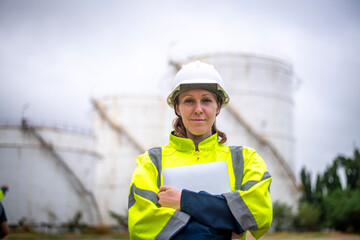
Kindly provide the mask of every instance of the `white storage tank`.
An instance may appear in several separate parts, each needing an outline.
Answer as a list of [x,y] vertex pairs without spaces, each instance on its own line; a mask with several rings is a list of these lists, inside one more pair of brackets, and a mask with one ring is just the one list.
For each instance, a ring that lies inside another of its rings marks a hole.
[[101,220],[97,203],[92,193],[95,183],[95,170],[99,160],[99,156],[94,150],[94,139],[91,134],[76,130],[36,125],[24,121],[22,125],[0,125],[0,183],[8,183],[10,189],[3,201],[7,214],[9,224],[17,224],[21,221],[34,227],[40,227],[45,223],[50,223],[57,227],[72,220],[79,211],[82,215],[81,222],[91,225],[98,224]]
[[293,92],[295,84],[292,66],[287,62],[279,58],[258,55],[244,54],[220,54],[200,58],[203,60],[215,65],[223,78],[228,91],[231,97],[231,102],[257,132],[267,137],[279,149],[289,165],[294,167],[294,141],[293,117],[294,107]]
[[99,205],[101,210],[101,214],[105,224],[112,225],[117,224],[109,215],[110,211],[125,216],[127,215],[128,199],[128,195],[132,174],[136,166],[136,157],[144,152],[149,148],[166,144],[169,134],[168,129],[171,124],[167,114],[168,108],[165,100],[159,97],[129,96],[115,96],[93,100],[94,112],[94,132],[96,139],[96,149],[103,157],[97,169],[96,196],[99,196]]

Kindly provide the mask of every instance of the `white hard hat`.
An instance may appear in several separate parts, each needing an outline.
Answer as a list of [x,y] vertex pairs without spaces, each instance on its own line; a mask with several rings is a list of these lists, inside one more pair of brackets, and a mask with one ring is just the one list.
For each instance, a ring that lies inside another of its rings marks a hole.
[[213,65],[208,64],[197,60],[197,61],[184,65],[182,67],[176,75],[174,79],[173,90],[167,98],[167,102],[170,107],[174,108],[174,102],[177,96],[181,93],[187,90],[194,89],[205,89],[213,92],[219,96],[222,100],[221,107],[226,106],[230,100],[228,95],[224,89],[224,85],[222,79],[220,75]]

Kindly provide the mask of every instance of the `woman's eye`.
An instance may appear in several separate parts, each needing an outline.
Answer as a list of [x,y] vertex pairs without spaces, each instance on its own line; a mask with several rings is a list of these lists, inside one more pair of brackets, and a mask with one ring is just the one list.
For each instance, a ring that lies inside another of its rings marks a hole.
[[185,99],[184,102],[187,103],[192,103],[194,101],[191,99]]
[[204,99],[203,102],[208,103],[212,102],[212,100],[210,99]]

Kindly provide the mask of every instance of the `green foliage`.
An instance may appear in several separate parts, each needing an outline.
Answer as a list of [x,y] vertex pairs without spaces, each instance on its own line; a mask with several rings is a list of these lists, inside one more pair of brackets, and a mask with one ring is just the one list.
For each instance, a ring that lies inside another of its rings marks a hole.
[[[299,211],[294,220],[295,227],[300,230],[319,230],[319,228],[324,227],[346,232],[360,232],[360,156],[359,150],[355,148],[353,157],[338,156],[333,162],[332,165],[328,166],[323,174],[318,174],[316,180],[315,188],[313,190],[311,183],[311,174],[303,168],[300,174],[302,185],[302,196],[300,200],[300,206]],[[338,172],[343,171],[346,178],[346,185],[343,190]]]
[[77,211],[72,219],[70,219],[66,224],[65,222],[65,226],[69,232],[78,232],[82,230],[85,226],[85,225],[80,222],[80,221],[82,217],[82,213],[83,212],[79,211],[78,212]]
[[311,174],[307,172],[305,168],[303,167],[300,174],[303,190],[302,195],[301,202],[313,202],[313,197],[311,181]]
[[286,203],[282,203],[276,200],[273,204],[273,223],[274,229],[276,232],[283,231],[288,231],[292,230],[294,215],[291,206],[287,205]]
[[33,230],[31,226],[32,225],[30,221],[25,217],[22,217],[18,222],[17,226],[15,226],[15,229],[19,231],[26,232],[33,232]]
[[355,149],[354,154],[354,158],[348,158],[343,156],[339,156],[337,160],[344,168],[347,182],[347,188],[354,189],[360,189],[360,153],[358,149]]
[[340,180],[338,173],[339,165],[337,159],[335,159],[332,166],[327,167],[327,168],[323,176],[323,182],[326,189],[328,193],[329,193],[338,189],[340,189],[342,188]]
[[326,197],[324,201],[325,213],[327,222],[327,226],[343,232],[356,232],[360,233],[360,228],[359,230],[360,222],[360,189],[352,190],[347,190],[343,191],[338,189],[338,190],[332,192]]
[[319,230],[321,226],[320,225],[321,209],[319,205],[318,204],[310,203],[303,203],[300,208],[297,215],[295,216],[294,220],[294,224],[295,228],[301,231],[312,231]]
[[318,174],[317,176],[315,188],[314,199],[315,203],[319,203],[323,201],[324,193],[323,181],[322,177]]

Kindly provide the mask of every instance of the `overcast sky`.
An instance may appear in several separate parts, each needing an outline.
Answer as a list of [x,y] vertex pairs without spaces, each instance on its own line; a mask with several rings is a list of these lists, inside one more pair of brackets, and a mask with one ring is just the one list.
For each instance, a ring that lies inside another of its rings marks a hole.
[[184,0],[164,1],[131,0],[126,1],[52,0],[0,0],[0,120],[20,121],[25,103],[29,106],[24,113],[26,117],[47,122],[62,122],[90,128],[91,97],[127,94],[159,94],[167,74],[169,56],[176,56],[219,51],[252,52],[280,56],[291,62],[300,84],[294,95],[295,105],[295,129],[297,169],[305,166],[314,173],[323,172],[326,166],[340,153],[352,156],[354,147],[360,145],[360,57],[360,0],[312,0],[298,1],[292,0],[252,1],[230,0],[214,1],[204,0],[196,1]]

